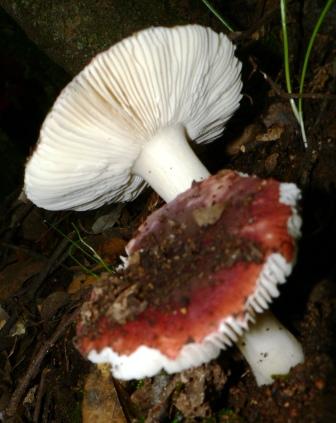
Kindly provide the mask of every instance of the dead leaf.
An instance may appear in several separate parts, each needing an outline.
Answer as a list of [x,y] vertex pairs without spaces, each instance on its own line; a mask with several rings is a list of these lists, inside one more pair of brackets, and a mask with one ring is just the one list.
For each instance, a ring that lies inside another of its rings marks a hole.
[[124,205],[123,203],[119,203],[109,212],[111,213],[98,217],[97,219],[92,226],[92,230],[94,234],[102,233],[108,229],[112,228],[117,222],[120,217],[123,207],[124,209]]
[[266,171],[270,174],[273,172],[276,167],[278,162],[279,154],[277,153],[273,153],[266,158],[265,163],[265,167]]
[[9,317],[8,313],[3,309],[1,305],[0,306],[0,330],[3,328],[7,321],[8,321]]
[[78,273],[76,274],[75,274],[67,290],[68,294],[73,294],[82,288],[86,287],[93,286],[97,283],[98,279],[95,276],[89,275],[82,273]]
[[48,296],[48,297],[44,299],[40,307],[40,313],[42,320],[46,321],[46,322],[52,319],[56,314],[59,309],[66,305],[69,301],[69,297],[68,293],[61,291],[56,291],[52,293]]
[[31,241],[38,241],[41,237],[48,229],[44,221],[44,217],[41,210],[37,208],[33,208],[28,215],[27,215],[22,223],[22,229],[23,239]]
[[174,400],[174,404],[178,410],[180,410],[185,417],[193,418],[198,417],[205,417],[211,414],[211,397],[210,392],[214,393],[222,391],[227,381],[227,377],[218,363],[212,361],[212,363],[182,372],[175,376],[175,384],[179,379],[182,384],[181,390],[177,391]]
[[103,241],[97,246],[97,250],[102,258],[107,262],[110,263],[117,259],[120,255],[125,254],[125,247],[127,243],[126,241],[121,238],[116,237],[112,237]]
[[[8,357],[8,354],[4,351],[0,353],[0,361],[2,365],[0,371],[0,410],[4,410],[7,406],[10,400],[11,394],[11,387],[13,382],[11,374],[12,374],[12,366]],[[1,411],[0,414],[1,417]],[[1,338],[0,341],[1,343]]]
[[291,109],[289,102],[277,102],[270,104],[266,112],[263,117],[263,122],[266,128],[272,128],[273,126],[277,127],[281,127],[289,129],[290,128],[296,128],[297,123]]
[[281,136],[284,131],[284,127],[280,126],[273,126],[269,128],[265,133],[259,134],[256,136],[256,140],[265,142],[266,141],[274,141],[279,140]]
[[323,92],[325,89],[329,80],[332,78],[333,74],[333,68],[332,70],[333,65],[332,63],[328,63],[323,66],[318,67],[315,71],[313,79],[309,85],[309,90],[313,92]]
[[82,419],[83,423],[128,423],[125,415],[112,379],[110,369],[108,365],[100,365],[92,369],[86,379],[84,389],[84,395],[82,407]]
[[13,337],[17,336],[21,336],[26,334],[26,323],[25,319],[19,319],[11,329],[9,333],[9,335]]
[[33,405],[35,401],[36,394],[38,387],[38,385],[34,385],[34,386],[30,388],[25,397],[23,400],[23,404],[26,406],[33,406]]
[[0,274],[0,300],[4,300],[13,295],[21,288],[25,281],[29,279],[33,276],[41,271],[44,265],[44,263],[40,261],[36,261],[35,259],[30,258],[25,260],[13,263],[5,267]]
[[248,144],[255,141],[256,136],[262,131],[264,130],[264,127],[259,123],[254,123],[249,125],[248,125],[240,136],[229,143],[226,147],[226,153],[231,156],[231,155],[235,155],[241,152],[244,152],[244,147]]

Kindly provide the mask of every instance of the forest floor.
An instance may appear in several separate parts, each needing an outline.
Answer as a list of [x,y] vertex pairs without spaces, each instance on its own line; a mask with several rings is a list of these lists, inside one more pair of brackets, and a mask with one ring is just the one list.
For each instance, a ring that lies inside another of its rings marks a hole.
[[[201,150],[202,159],[213,173],[225,168],[287,182],[295,182],[302,191],[301,211],[303,226],[295,269],[271,309],[283,324],[291,330],[303,345],[306,361],[293,369],[288,376],[276,378],[272,385],[259,387],[239,351],[235,347],[223,351],[219,358],[203,366],[174,375],[164,373],[139,381],[124,382],[113,379],[104,366],[96,367],[83,358],[74,347],[75,326],[81,304],[104,270],[93,258],[82,252],[78,233],[111,267],[117,267],[125,246],[140,223],[162,203],[158,196],[149,190],[132,203],[110,205],[91,212],[49,212],[18,200],[20,176],[14,175],[17,182],[3,198],[0,217],[1,254],[0,259],[0,411],[5,421],[50,422],[180,422],[331,423],[336,421],[336,262],[335,258],[336,216],[336,105],[335,27],[326,25],[316,39],[305,86],[304,115],[308,144],[305,148],[285,90],[280,34],[279,13],[263,21],[252,33],[236,34],[238,53],[244,64],[244,97],[239,110],[231,121],[222,138]],[[5,77],[12,82],[3,87],[0,108],[14,122],[13,113],[22,112],[22,106],[6,101],[6,93],[19,99],[38,85],[34,78],[23,76],[32,72],[20,68],[20,59],[13,63],[3,58],[3,52],[1,60],[9,70]],[[293,51],[301,51],[308,39],[291,27]],[[6,140],[23,135],[8,129],[10,124],[2,119],[0,136]],[[310,20],[304,21],[308,35],[318,15],[310,2],[311,8]],[[32,116],[35,125],[50,106],[47,102],[38,114]],[[10,76],[10,70],[19,62],[18,76]],[[298,63],[292,63],[295,88]],[[296,20],[295,9],[290,11],[292,19]],[[28,152],[23,148],[20,153],[23,157]]]

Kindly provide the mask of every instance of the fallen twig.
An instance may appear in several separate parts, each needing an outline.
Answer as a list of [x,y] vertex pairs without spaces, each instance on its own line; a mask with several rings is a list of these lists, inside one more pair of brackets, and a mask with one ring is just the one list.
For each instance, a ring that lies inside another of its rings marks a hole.
[[259,69],[258,65],[255,61],[254,58],[250,57],[249,60],[252,66],[254,71],[258,71],[268,83],[271,87],[276,93],[278,95],[283,98],[288,99],[298,99],[300,98],[317,100],[316,99],[332,100],[336,100],[336,94],[318,93],[301,93],[303,94],[295,93],[288,93],[282,90],[282,88],[275,82],[264,72]]
[[46,384],[46,380],[47,376],[50,371],[50,369],[48,368],[44,368],[42,372],[38,389],[34,411],[33,418],[33,422],[36,423],[39,421],[40,412],[41,410],[42,400],[45,393]]
[[59,243],[49,259],[48,260],[43,270],[39,274],[29,287],[29,296],[33,297],[44,281],[52,272],[56,270],[68,255],[68,251],[67,249],[69,242],[67,239],[62,239]]
[[253,34],[266,24],[270,22],[278,13],[279,15],[279,7],[277,4],[277,6],[267,11],[248,29],[244,31],[236,31],[228,35],[231,40],[235,42],[242,42],[243,40],[247,40],[251,38]]
[[45,342],[41,346],[33,357],[24,376],[19,380],[17,388],[14,391],[5,412],[7,417],[13,417],[17,412],[17,410],[22,399],[28,388],[31,381],[37,373],[45,357],[65,331],[76,318],[79,312],[79,306],[71,314],[63,317],[52,336]]

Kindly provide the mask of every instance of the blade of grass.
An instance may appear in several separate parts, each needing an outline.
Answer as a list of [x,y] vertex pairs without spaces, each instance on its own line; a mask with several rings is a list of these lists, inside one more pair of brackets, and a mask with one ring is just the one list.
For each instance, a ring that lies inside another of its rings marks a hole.
[[85,255],[92,259],[92,256],[79,246],[78,242],[74,241],[71,237],[67,235],[53,224],[46,221],[44,222],[46,223],[50,226],[65,239],[69,241],[71,245],[70,246],[68,250],[69,257],[79,265],[82,270],[86,273],[98,278],[98,275],[97,275],[85,266],[74,256],[73,251],[74,248],[78,249]]
[[234,30],[229,24],[215,8],[214,8],[210,2],[206,0],[202,0],[202,1],[207,7],[220,21],[230,32],[234,32]]
[[106,271],[111,272],[111,270],[99,254],[87,243],[84,240],[81,236],[77,228],[73,222],[72,224],[80,242],[92,253],[92,259],[93,257],[96,261],[98,263],[102,265]]
[[[335,1],[336,0],[327,0],[315,25],[307,47],[304,59],[300,80],[299,93],[302,94],[303,92],[306,74],[309,60],[310,56],[317,34],[319,31],[325,17]],[[298,105],[298,109],[300,114],[302,115],[302,105],[303,99],[299,97]]]
[[[315,25],[306,50],[304,58],[304,61],[300,77],[299,90],[299,94],[303,94],[306,74],[310,55],[318,32],[326,15],[335,1],[336,0],[327,0]],[[288,93],[292,93],[289,58],[288,39],[287,31],[286,10],[286,0],[280,0],[281,17],[283,41],[283,49],[285,73],[286,84]],[[299,98],[297,104],[292,98],[290,101],[292,111],[300,126],[302,138],[306,149],[308,145],[305,129],[302,104],[303,104],[303,97]]]
[[[290,95],[292,93],[292,89],[290,71],[289,54],[288,39],[287,28],[286,5],[286,0],[280,0],[281,20],[282,28],[283,46],[284,66],[285,72],[285,76],[287,91]],[[294,116],[300,124],[300,118],[298,110],[294,99],[290,99],[290,103]]]
[[99,278],[99,276],[81,263],[74,255],[73,253],[73,249],[76,248],[73,244],[69,247],[68,254],[69,252],[69,255],[74,262],[78,264],[80,268],[84,271],[84,273],[90,274],[92,276],[96,278]]
[[[73,253],[73,248],[75,248],[82,252],[85,256],[92,260],[96,263],[102,266],[107,272],[111,273],[112,271],[105,262],[91,246],[84,241],[75,225],[72,224],[74,228],[75,232],[79,239],[79,242],[75,241],[54,225],[54,224],[46,222],[48,224],[57,232],[71,243],[71,247],[69,249],[69,254],[74,261],[84,270],[88,273],[96,277],[96,275],[84,266],[74,257]],[[90,252],[86,251],[86,247]],[[83,248],[82,246],[83,244],[85,248]]]
[[68,241],[85,255],[89,258],[94,260],[96,263],[98,262],[96,258],[93,257],[91,253],[89,253],[76,241],[75,241],[72,239],[62,231],[53,224],[52,223],[48,223],[51,227],[63,237],[68,240]]

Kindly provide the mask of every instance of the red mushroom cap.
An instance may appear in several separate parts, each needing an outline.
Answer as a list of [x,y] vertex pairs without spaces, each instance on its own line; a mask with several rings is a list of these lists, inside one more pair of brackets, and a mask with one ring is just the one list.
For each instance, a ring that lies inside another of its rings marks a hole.
[[206,362],[218,355],[220,350],[237,339],[255,312],[262,312],[279,292],[276,285],[283,283],[290,272],[295,258],[295,240],[299,235],[301,222],[295,208],[300,192],[294,184],[282,184],[276,181],[243,176],[233,171],[223,171],[202,182],[196,183],[187,191],[149,216],[127,248],[129,256],[127,266],[119,277],[113,277],[92,291],[92,299],[83,307],[82,320],[78,327],[77,347],[94,362],[110,361],[115,376],[124,379],[151,376],[163,368],[169,372],[175,372]]

